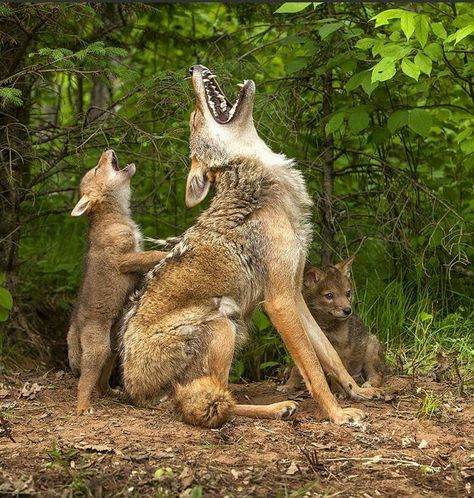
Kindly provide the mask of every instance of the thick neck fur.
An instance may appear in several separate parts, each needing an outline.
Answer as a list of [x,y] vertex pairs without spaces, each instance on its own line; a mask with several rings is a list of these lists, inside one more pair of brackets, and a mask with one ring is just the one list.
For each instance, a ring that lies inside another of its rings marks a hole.
[[111,196],[108,196],[103,199],[94,206],[92,211],[90,214],[90,230],[93,230],[99,227],[103,228],[115,223],[123,223],[127,224],[132,223],[129,203],[129,199],[121,199],[119,200]]
[[314,317],[324,333],[332,339],[343,341],[345,341],[348,335],[349,331],[349,326],[350,320],[348,319],[341,320],[334,317],[329,316],[324,313],[319,313],[314,310],[311,310]]

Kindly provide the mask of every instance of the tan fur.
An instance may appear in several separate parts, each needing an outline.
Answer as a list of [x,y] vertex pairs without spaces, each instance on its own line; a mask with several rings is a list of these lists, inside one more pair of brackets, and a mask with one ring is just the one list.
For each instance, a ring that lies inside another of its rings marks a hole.
[[[310,239],[309,208],[311,204],[303,179],[291,160],[272,152],[258,136],[253,123],[252,114],[255,86],[249,81],[242,89],[239,98],[240,105],[232,121],[220,125],[213,117],[206,100],[205,82],[206,68],[196,65],[192,72],[197,105],[191,116],[191,147],[192,167],[187,179],[186,204],[193,207],[204,199],[212,183],[216,190],[210,206],[180,238],[172,240],[176,244],[169,256],[148,275],[146,284],[125,318],[123,326],[123,369],[125,389],[134,402],[140,404],[152,402],[176,384],[186,385],[202,377],[215,376],[220,386],[214,386],[216,397],[210,396],[208,388],[195,403],[200,406],[199,413],[208,413],[206,399],[214,400],[227,385],[227,377],[235,347],[241,342],[242,331],[255,307],[262,303],[282,336],[314,396],[332,420],[340,424],[362,418],[364,413],[356,409],[341,409],[329,389],[318,358],[328,372],[333,372],[353,397],[368,398],[378,395],[378,391],[360,388],[345,370],[337,354],[307,309],[301,294],[304,263]],[[222,402],[224,409],[215,408],[218,420],[207,421],[206,426],[214,426],[226,419],[220,413],[260,417],[284,418],[292,415],[296,407],[292,401],[265,406],[237,405],[231,410],[226,399]],[[202,420],[184,400],[180,406],[185,408],[184,420],[199,424]]]
[[129,294],[137,285],[139,273],[143,273],[157,264],[167,254],[160,251],[138,252],[141,248],[141,236],[138,228],[131,218],[129,209],[130,179],[135,171],[135,165],[130,165],[122,170],[118,170],[118,161],[113,150],[106,150],[102,155],[97,166],[85,174],[81,184],[81,198],[72,212],[73,216],[89,214],[88,244],[84,262],[84,270],[82,284],[72,317],[68,335],[68,355],[71,368],[76,375],[80,375],[77,408],[78,415],[90,411],[90,399],[92,390],[97,387],[100,393],[105,394],[110,392],[109,379],[114,363],[116,338],[114,331],[114,324],[120,315]]
[[[304,294],[305,300],[312,314],[337,352],[349,374],[355,379],[362,379],[365,386],[380,387],[383,381],[384,365],[381,345],[377,337],[369,333],[364,323],[357,315],[352,312],[352,287],[350,277],[350,268],[354,259],[353,257],[327,268],[310,268],[305,272],[304,287]],[[302,379],[296,367],[291,372],[288,381],[280,390],[284,392],[291,392],[300,386]]]

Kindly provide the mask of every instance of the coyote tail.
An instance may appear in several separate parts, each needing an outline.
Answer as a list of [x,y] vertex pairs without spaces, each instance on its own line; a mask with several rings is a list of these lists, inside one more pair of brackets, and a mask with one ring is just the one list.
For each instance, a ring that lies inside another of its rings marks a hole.
[[143,240],[154,244],[164,249],[165,250],[171,250],[175,246],[182,240],[182,236],[179,236],[175,237],[171,237],[164,239],[157,239],[149,237],[144,237]]
[[231,414],[235,405],[235,401],[229,390],[215,376],[205,376],[194,380],[188,384],[184,385],[177,384],[175,387],[175,400],[177,408],[184,422],[192,425],[201,426],[209,428],[215,428],[219,427],[225,423]]

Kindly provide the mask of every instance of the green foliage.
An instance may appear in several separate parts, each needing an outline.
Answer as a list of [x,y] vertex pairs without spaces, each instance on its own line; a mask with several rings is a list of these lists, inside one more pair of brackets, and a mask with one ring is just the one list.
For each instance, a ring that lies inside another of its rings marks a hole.
[[[13,299],[11,294],[8,289],[4,287],[0,287],[0,318],[0,322],[3,322],[7,320],[12,309],[13,305]],[[4,283],[5,279],[4,273],[0,273],[0,286]]]
[[[86,223],[69,217],[82,174],[95,164],[105,144],[115,148],[122,163],[136,161],[138,171],[132,183],[134,216],[147,236],[162,237],[179,234],[191,224],[201,209],[185,210],[183,201],[185,181],[189,163],[188,118],[194,101],[185,69],[198,60],[214,69],[230,98],[236,95],[235,81],[253,78],[257,86],[255,121],[260,134],[274,150],[295,158],[304,174],[313,200],[314,240],[309,257],[313,263],[320,263],[324,229],[324,183],[321,175],[329,147],[332,155],[331,176],[330,251],[335,260],[359,249],[355,272],[360,312],[369,325],[382,337],[392,357],[403,355],[406,367],[416,357],[431,362],[436,349],[459,351],[465,365],[472,365],[472,315],[472,285],[465,271],[474,254],[472,243],[474,162],[473,89],[474,16],[469,4],[409,4],[388,9],[386,4],[287,2],[277,9],[268,5],[193,4],[181,5],[47,4],[0,6],[0,16],[21,16],[29,37],[20,66],[0,77],[0,107],[21,124],[0,123],[2,148],[18,151],[1,171],[12,171],[12,177],[2,179],[16,210],[1,221],[13,223],[0,238],[21,235],[11,241],[18,249],[18,264],[11,270],[18,278],[14,306],[32,306],[33,313],[45,303],[67,316],[79,285]],[[232,380],[273,375],[290,361],[282,344],[263,312],[256,313],[250,340],[234,364]],[[0,350],[12,349],[13,332],[1,330]],[[12,32],[13,47],[22,47],[24,31]],[[58,327],[40,329],[48,343],[54,340],[49,334]],[[64,341],[65,330],[57,330],[58,337]],[[2,204],[4,210],[11,209],[11,202]]]

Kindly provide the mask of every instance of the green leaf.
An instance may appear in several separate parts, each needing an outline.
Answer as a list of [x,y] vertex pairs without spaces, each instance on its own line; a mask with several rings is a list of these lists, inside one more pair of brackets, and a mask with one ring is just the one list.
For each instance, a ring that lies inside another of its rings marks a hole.
[[6,288],[2,287],[0,287],[0,306],[3,308],[7,310],[11,310],[13,306],[13,299],[11,294]]
[[423,136],[427,136],[431,128],[432,122],[432,117],[430,112],[424,109],[412,109],[408,111],[408,124],[409,128],[419,135]]
[[441,46],[437,43],[431,43],[425,47],[424,52],[434,61],[441,61],[443,57],[443,51]]
[[431,26],[433,32],[437,37],[442,39],[446,39],[447,35],[447,33],[441,21],[436,23],[432,23]]
[[366,50],[370,48],[375,44],[376,40],[375,40],[371,38],[365,38],[358,40],[358,41],[355,45],[355,47],[359,49]]
[[463,152],[468,155],[473,153],[474,151],[474,139],[471,139],[463,141],[460,147],[462,151]]
[[389,130],[393,133],[404,126],[408,124],[408,110],[398,110],[391,114],[387,121],[387,126]]
[[311,58],[307,57],[298,57],[288,61],[285,65],[285,69],[288,74],[296,73],[307,66]]
[[200,486],[194,486],[192,489],[190,495],[189,493],[189,498],[202,498],[203,496],[203,488]]
[[420,70],[413,62],[406,58],[404,58],[401,64],[401,68],[404,73],[410,77],[416,80],[418,80],[420,74]]
[[474,23],[471,23],[463,28],[456,32],[455,39],[455,44],[453,45],[456,45],[465,38],[470,35],[474,32]]
[[0,307],[0,322],[4,322],[8,319],[9,315],[9,311],[5,309]]
[[283,14],[284,13],[296,13],[301,11],[308,7],[312,3],[310,2],[288,2],[286,3],[285,3],[276,10],[275,13]]
[[348,122],[349,129],[355,134],[356,134],[367,128],[369,124],[370,118],[368,112],[364,109],[357,109],[349,115]]
[[459,144],[460,143],[467,138],[470,137],[473,131],[473,128],[466,128],[466,129],[459,133],[456,138],[456,142]]
[[404,15],[406,11],[401,9],[391,9],[384,11],[373,17],[369,20],[376,20],[375,27],[377,27],[388,24],[389,20],[392,19],[396,18],[400,18]]
[[396,74],[396,70],[394,60],[391,56],[384,58],[372,68],[372,75],[371,82],[381,81],[385,81],[389,80]]
[[433,319],[433,315],[429,313],[423,312],[421,312],[419,316],[420,320],[424,322],[425,321],[431,320]]
[[430,58],[422,53],[418,52],[414,59],[414,61],[415,65],[425,74],[430,75],[432,70],[432,62]]
[[319,33],[322,40],[326,38],[331,34],[339,29],[343,24],[342,22],[338,22],[334,23],[328,23],[319,28]]
[[344,121],[345,116],[345,112],[338,112],[334,114],[333,114],[329,121],[328,122],[325,129],[327,134],[331,134],[340,129]]
[[413,34],[415,30],[415,15],[414,13],[405,11],[402,15],[400,19],[401,19],[401,28],[407,39],[408,40],[410,39]]
[[350,77],[345,86],[346,91],[349,92],[357,88],[362,84],[365,79],[369,78],[370,79],[369,73],[366,71],[361,71],[363,72],[356,73]]
[[427,16],[423,15],[418,15],[415,19],[415,35],[417,39],[420,43],[421,47],[424,48],[427,42],[430,29],[429,21]]

